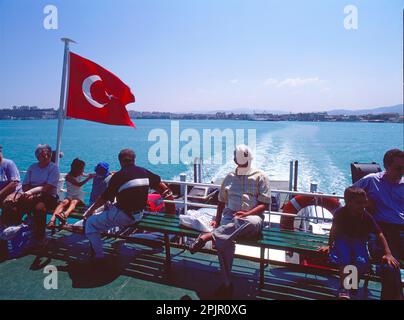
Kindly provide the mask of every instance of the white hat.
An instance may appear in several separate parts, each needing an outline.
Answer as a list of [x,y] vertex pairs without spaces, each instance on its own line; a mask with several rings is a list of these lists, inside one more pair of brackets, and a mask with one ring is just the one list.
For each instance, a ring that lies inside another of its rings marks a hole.
[[237,145],[235,149],[235,159],[237,164],[240,165],[244,165],[248,162],[250,166],[253,158],[252,152],[250,148],[247,145],[243,144],[239,144],[241,145]]

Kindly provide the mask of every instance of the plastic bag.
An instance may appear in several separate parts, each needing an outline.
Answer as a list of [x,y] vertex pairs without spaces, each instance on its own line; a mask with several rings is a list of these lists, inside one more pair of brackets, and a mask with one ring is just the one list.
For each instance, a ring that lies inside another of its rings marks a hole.
[[[186,214],[185,215],[181,215],[179,216],[180,224],[187,227],[198,231],[205,232],[210,232],[214,229],[210,226],[210,222],[213,220],[214,214],[209,210],[204,209],[201,209],[197,210],[188,210]],[[215,209],[214,212],[216,211]]]
[[0,232],[0,238],[3,243],[2,257],[9,259],[13,259],[19,257],[23,255],[36,244],[34,236],[33,225],[32,220],[28,219],[23,223],[17,226],[12,226],[5,229]]

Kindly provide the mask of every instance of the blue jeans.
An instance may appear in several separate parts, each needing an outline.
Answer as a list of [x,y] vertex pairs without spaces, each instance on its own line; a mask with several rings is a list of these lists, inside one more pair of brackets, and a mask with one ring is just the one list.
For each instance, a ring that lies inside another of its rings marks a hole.
[[349,265],[355,265],[358,271],[358,275],[362,275],[369,271],[370,266],[369,259],[369,255],[366,241],[352,238],[345,236],[336,237],[333,249],[330,253],[330,259],[341,267]]
[[96,258],[100,258],[104,257],[102,242],[101,237],[101,233],[109,230],[115,227],[123,228],[133,224],[139,220],[140,220],[143,214],[139,213],[131,218],[124,212],[115,206],[113,204],[112,206],[105,208],[105,210],[99,213],[97,213],[89,217],[85,225],[85,233],[90,242]]

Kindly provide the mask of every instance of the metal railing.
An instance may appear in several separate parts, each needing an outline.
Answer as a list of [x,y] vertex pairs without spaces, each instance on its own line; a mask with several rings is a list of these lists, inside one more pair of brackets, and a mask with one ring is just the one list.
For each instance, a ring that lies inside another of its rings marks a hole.
[[[221,185],[217,184],[186,181],[166,180],[161,180],[167,184],[176,184],[182,186],[184,186],[183,191],[184,192],[183,199],[179,200],[164,200],[165,203],[184,204],[184,212],[187,212],[188,206],[192,206],[202,208],[212,208],[216,209],[218,205],[200,203],[196,202],[192,202],[188,201],[188,186],[194,187],[195,186],[218,188],[220,189]],[[342,195],[331,194],[321,193],[303,192],[287,190],[273,189],[272,188],[271,193],[286,194],[290,196],[298,196],[296,195],[308,196],[316,198],[330,198],[345,199]],[[294,214],[277,211],[269,211],[267,210],[263,213],[267,215],[284,216],[294,217],[297,219],[302,219]],[[63,186],[65,179],[63,178],[67,175],[65,173],[61,173],[61,177],[59,181],[59,185]],[[320,219],[317,217],[305,217],[305,219],[314,220]],[[59,191],[65,194],[66,190],[60,187]],[[324,217],[322,219],[325,221],[330,221],[332,220]],[[21,171],[22,173],[26,173],[26,171]]]
[[[217,208],[217,205],[192,202],[188,201],[188,186],[200,186],[205,187],[220,188],[221,186],[217,184],[209,183],[204,183],[181,181],[169,180],[165,180],[162,182],[169,184],[185,185],[183,199],[179,200],[163,200],[167,203],[182,204],[184,205],[184,212],[188,211],[187,210],[188,206],[192,206],[202,208]],[[300,192],[296,191],[284,190],[273,189],[270,193],[277,193],[290,195],[294,196],[299,195],[312,197],[317,198],[332,198],[341,199],[345,198],[341,195],[329,194],[322,193]],[[300,219],[295,214],[287,213],[276,211],[270,211],[266,210],[263,214],[272,215],[285,216],[294,217]],[[311,219],[318,220],[318,217],[305,217],[305,219]],[[324,217],[324,221],[332,220]]]

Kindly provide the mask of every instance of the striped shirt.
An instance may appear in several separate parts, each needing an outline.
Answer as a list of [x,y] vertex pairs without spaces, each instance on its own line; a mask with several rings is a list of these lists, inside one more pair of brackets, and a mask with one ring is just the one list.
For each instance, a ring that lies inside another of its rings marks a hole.
[[240,175],[235,172],[232,172],[227,175],[223,181],[221,187],[219,194],[219,201],[225,203],[226,207],[234,211],[244,210],[247,211],[252,209],[260,203],[268,204],[270,208],[271,199],[271,195],[269,179],[267,175],[263,171],[255,169],[250,169],[247,173]]

